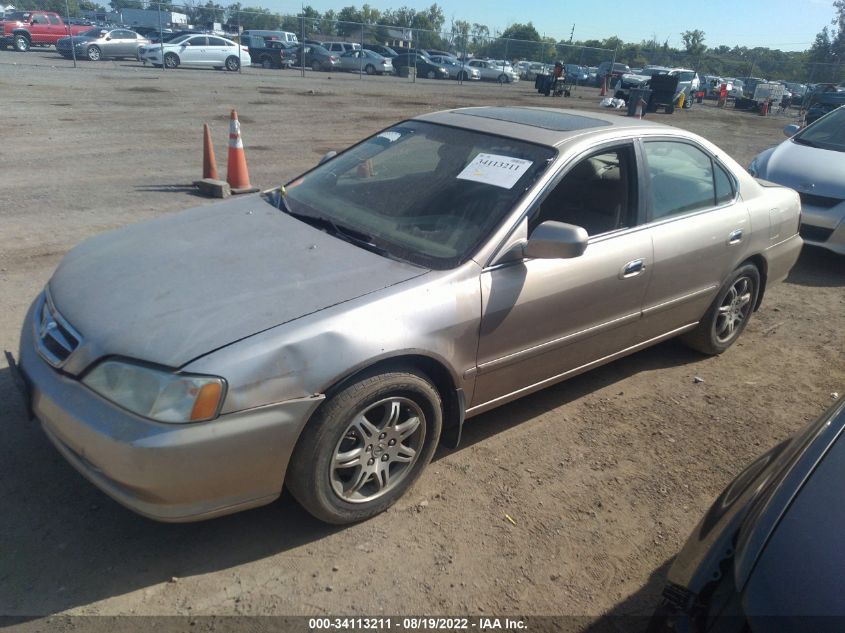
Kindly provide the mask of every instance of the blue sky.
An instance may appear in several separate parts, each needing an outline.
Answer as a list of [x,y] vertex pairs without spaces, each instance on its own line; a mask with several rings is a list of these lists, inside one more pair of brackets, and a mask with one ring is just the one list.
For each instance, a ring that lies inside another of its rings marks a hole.
[[[680,33],[698,28],[705,32],[705,42],[708,46],[727,45],[764,46],[786,50],[804,50],[810,47],[816,35],[836,14],[831,0],[642,0],[624,3],[607,0],[592,0],[588,2],[552,2],[540,0],[523,0],[519,2],[497,2],[493,0],[437,0],[444,11],[447,27],[452,19],[483,23],[492,29],[502,30],[514,22],[532,22],[540,33],[559,39],[567,39],[574,23],[576,40],[601,39],[615,35],[626,41],[636,42],[654,37],[679,48],[682,42]],[[406,5],[419,10],[429,6],[435,0],[368,0],[368,5],[381,10]],[[365,3],[348,0],[305,0],[304,4],[309,5],[322,12],[332,8],[336,11],[350,4],[360,6]],[[256,0],[255,4],[284,13],[299,11],[300,2],[288,0]]]

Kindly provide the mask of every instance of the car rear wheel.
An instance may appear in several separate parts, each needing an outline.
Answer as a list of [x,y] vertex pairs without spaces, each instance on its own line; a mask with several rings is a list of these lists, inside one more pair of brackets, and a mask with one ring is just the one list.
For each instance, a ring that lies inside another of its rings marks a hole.
[[179,65],[180,61],[177,55],[173,53],[168,53],[164,55],[163,61],[165,68],[172,69],[176,69]]
[[423,376],[407,372],[391,372],[362,378],[329,398],[311,420],[299,439],[287,473],[287,487],[303,507],[316,517],[328,523],[343,524],[364,520],[384,511],[404,494],[429,462],[437,445],[442,424],[442,409],[440,397],[434,386]]
[[225,65],[226,69],[230,71],[235,72],[240,69],[240,61],[237,57],[233,56],[229,56],[226,60]]
[[263,56],[261,59],[261,64],[263,68],[267,69],[271,69],[273,66],[272,61],[269,56]]
[[365,73],[368,75],[374,75],[376,71],[373,65],[368,64],[365,69]]
[[101,50],[96,46],[89,46],[86,52],[87,58],[91,61],[99,61],[101,58]]
[[311,64],[311,69],[314,71],[318,71],[322,70],[322,66],[320,62],[317,60],[313,60]]
[[510,82],[509,81],[509,77],[505,74],[503,73],[498,76],[497,81],[501,84]]
[[738,338],[746,326],[755,308],[760,288],[760,275],[757,267],[752,264],[745,264],[738,268],[723,286],[697,327],[682,337],[683,341],[692,348],[709,355],[720,354],[729,348]]
[[21,52],[25,52],[29,51],[31,47],[31,43],[28,37],[24,35],[18,35],[14,37],[14,47],[16,51]]

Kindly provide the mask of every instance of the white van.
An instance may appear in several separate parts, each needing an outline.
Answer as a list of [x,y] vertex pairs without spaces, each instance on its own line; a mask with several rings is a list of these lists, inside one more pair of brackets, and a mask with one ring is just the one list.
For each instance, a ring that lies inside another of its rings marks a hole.
[[263,30],[244,30],[242,34],[243,41],[247,38],[255,36],[262,37],[266,40],[277,40],[290,43],[299,43],[295,33],[283,31]]

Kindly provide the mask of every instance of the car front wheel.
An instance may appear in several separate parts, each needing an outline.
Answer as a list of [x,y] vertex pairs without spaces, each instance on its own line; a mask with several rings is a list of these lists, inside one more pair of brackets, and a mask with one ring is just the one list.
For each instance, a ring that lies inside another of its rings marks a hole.
[[746,326],[756,305],[760,287],[760,275],[757,267],[752,264],[744,264],[735,271],[721,289],[705,315],[695,329],[682,337],[683,341],[692,348],[709,355],[720,354],[729,348],[738,338]]
[[227,70],[234,72],[240,70],[240,62],[238,58],[234,56],[231,56],[226,59],[225,66]]
[[99,61],[101,58],[101,50],[96,46],[89,46],[86,53],[88,59],[91,61]]
[[441,399],[435,387],[423,376],[407,372],[392,372],[362,378],[329,398],[311,420],[297,443],[287,474],[287,487],[303,507],[316,517],[328,523],[345,524],[364,520],[382,512],[399,499],[417,478],[431,459],[438,441],[442,424]]
[[30,50],[31,44],[29,38],[23,35],[17,35],[14,39],[14,47],[16,51],[21,52],[26,52]]

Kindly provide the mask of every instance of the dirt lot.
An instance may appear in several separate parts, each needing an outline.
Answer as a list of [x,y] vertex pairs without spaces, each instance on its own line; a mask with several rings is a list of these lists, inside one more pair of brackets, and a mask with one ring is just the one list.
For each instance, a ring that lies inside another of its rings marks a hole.
[[[650,613],[670,561],[713,498],[747,461],[796,430],[831,404],[831,393],[845,391],[845,267],[842,259],[807,248],[787,281],[772,288],[738,344],[720,358],[703,358],[674,342],[666,343],[471,420],[459,451],[440,451],[420,482],[390,511],[363,524],[337,530],[312,521],[287,495],[272,506],[200,524],[167,526],[140,518],[105,497],[64,462],[34,423],[27,422],[4,360],[0,364],[0,614],[530,614],[586,616],[564,621],[583,629],[609,615]],[[263,187],[275,186],[315,163],[326,150],[342,147],[401,118],[448,107],[484,104],[562,105],[589,110],[598,107],[595,89],[579,89],[570,100],[543,99],[527,83],[505,86],[322,75],[248,69],[242,74],[184,70],[161,72],[129,63],[85,64],[79,71],[49,52],[0,53],[0,91],[4,139],[0,151],[0,344],[15,351],[24,311],[68,249],[90,235],[203,203],[188,184],[201,173],[201,123],[211,123],[218,157],[225,157],[226,122],[231,106],[239,111],[253,183]],[[781,141],[786,117],[763,118],[705,105],[656,119],[699,132],[746,164],[760,150]]]

